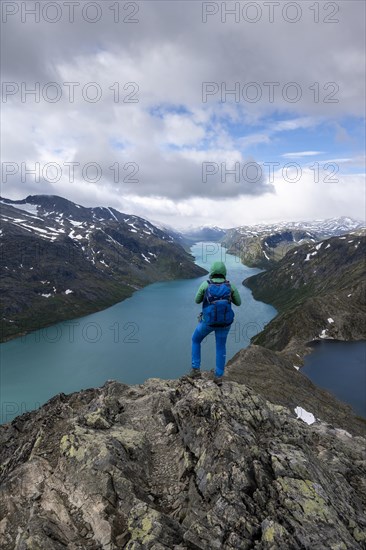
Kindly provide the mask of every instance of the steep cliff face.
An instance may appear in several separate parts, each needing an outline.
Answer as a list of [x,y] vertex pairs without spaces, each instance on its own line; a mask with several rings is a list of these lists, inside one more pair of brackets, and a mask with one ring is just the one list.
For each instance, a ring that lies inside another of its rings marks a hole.
[[143,385],[130,387],[110,380],[101,388],[55,397],[39,410],[22,416],[0,428],[2,495],[2,509],[0,526],[1,548],[5,550],[62,549],[196,550],[233,549],[363,549],[366,542],[366,490],[365,439],[320,422],[308,426],[287,408],[270,403],[244,385],[226,380],[220,390],[205,374],[202,380],[193,382],[188,379],[169,381],[150,379]]

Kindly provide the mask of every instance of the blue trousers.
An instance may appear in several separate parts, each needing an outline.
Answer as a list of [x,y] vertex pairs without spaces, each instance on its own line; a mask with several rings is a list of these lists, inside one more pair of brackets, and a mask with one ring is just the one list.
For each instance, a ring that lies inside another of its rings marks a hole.
[[230,327],[210,327],[202,320],[197,326],[192,337],[192,368],[199,369],[201,362],[201,343],[204,338],[213,331],[215,331],[216,349],[216,363],[215,376],[223,376],[226,359],[226,342]]

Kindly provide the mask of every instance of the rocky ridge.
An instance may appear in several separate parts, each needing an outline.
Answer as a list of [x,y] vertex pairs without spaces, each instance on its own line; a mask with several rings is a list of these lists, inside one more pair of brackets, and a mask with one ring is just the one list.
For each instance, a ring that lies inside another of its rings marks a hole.
[[246,386],[226,380],[220,389],[205,375],[201,381],[185,379],[170,381],[151,379],[139,386],[130,387],[110,380],[103,387],[55,397],[38,410],[18,417],[11,424],[0,426],[2,495],[0,528],[1,546],[4,550],[65,549],[191,550],[308,549],[358,550],[366,546],[366,482],[365,439],[319,421],[308,426],[287,408],[270,403]]

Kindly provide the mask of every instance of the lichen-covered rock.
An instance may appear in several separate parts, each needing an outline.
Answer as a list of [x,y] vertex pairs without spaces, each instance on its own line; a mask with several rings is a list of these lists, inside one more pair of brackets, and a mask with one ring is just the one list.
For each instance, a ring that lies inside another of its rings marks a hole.
[[286,408],[269,402],[244,385],[226,380],[220,389],[206,375],[196,382],[186,378],[174,381],[152,379],[139,386],[130,386],[110,381],[101,388],[55,397],[38,410],[18,417],[10,424],[0,427],[1,502],[0,545],[3,550],[55,550],[68,549],[112,550],[125,548],[129,550],[206,550],[363,549],[366,542],[366,481],[365,439],[318,421],[309,427]]

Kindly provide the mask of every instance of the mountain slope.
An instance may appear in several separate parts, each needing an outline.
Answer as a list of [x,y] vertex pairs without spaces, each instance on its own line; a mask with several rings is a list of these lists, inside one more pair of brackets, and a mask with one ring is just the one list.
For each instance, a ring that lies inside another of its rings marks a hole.
[[244,264],[253,267],[268,268],[285,256],[288,251],[306,242],[310,243],[333,236],[342,235],[351,231],[355,231],[365,227],[365,223],[345,217],[322,220],[318,220],[311,222],[282,222],[274,224],[261,224],[253,226],[244,226],[228,230],[221,242],[227,248],[229,252],[240,256]]
[[304,346],[308,341],[327,337],[348,340],[366,338],[365,264],[366,252],[366,238],[357,231],[346,236],[329,238],[316,244],[305,244],[288,253],[278,264],[265,272],[249,278],[243,283],[252,290],[255,298],[273,304],[279,311],[279,315],[258,335],[253,339],[253,343],[262,345],[273,350],[282,350],[287,347]]
[[3,550],[40,548],[49,550],[74,549],[183,550],[316,549],[363,549],[366,541],[366,474],[364,456],[365,439],[320,422],[308,426],[288,409],[270,403],[244,385],[226,381],[220,390],[206,375],[201,381],[152,379],[139,386],[127,386],[110,380],[101,389],[92,389],[69,395],[59,394],[37,411],[20,416],[10,424],[0,427],[0,453],[2,496],[1,546]]
[[1,336],[3,340],[56,322],[90,313],[109,306],[131,295],[133,291],[155,281],[202,276],[206,271],[194,264],[193,259],[173,237],[141,218],[123,214],[112,208],[84,208],[58,196],[28,196],[22,201],[1,200],[1,231],[0,246],[3,269],[2,273],[1,318]]
[[222,245],[228,248],[228,252],[239,256],[244,264],[251,267],[267,268],[284,257],[289,250],[304,242],[314,242],[318,239],[316,234],[301,230],[292,230],[276,231],[274,232],[270,229],[264,233],[256,234],[250,232],[244,235],[238,232],[238,230],[229,230],[225,237],[221,242]]

